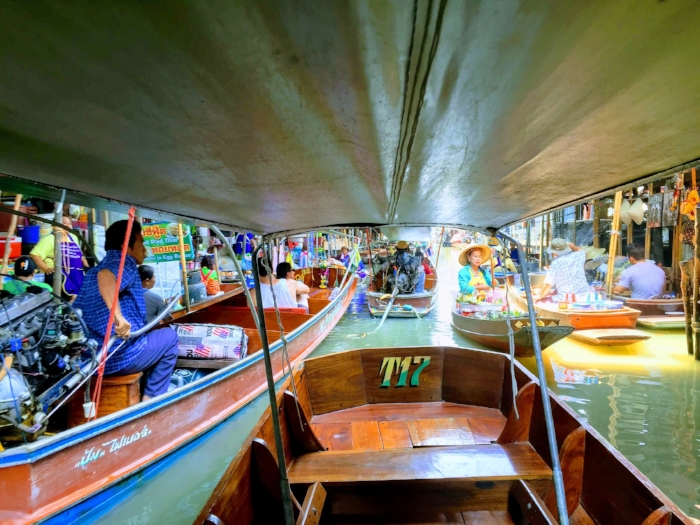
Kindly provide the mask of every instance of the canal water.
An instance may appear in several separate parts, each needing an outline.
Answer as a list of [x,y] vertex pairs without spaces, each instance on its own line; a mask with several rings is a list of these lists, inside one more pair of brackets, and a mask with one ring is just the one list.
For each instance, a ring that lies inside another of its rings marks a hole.
[[[677,332],[656,332],[651,340],[627,347],[593,347],[565,339],[544,352],[549,386],[556,393],[691,517],[700,518],[700,364],[686,354],[684,333]],[[118,487],[107,496],[56,518],[51,523],[90,523],[140,525],[153,524],[190,524],[204,504],[230,461],[267,406],[267,395],[257,400],[192,444]],[[437,308],[423,319],[387,319],[380,331],[374,332],[379,322],[368,315],[363,291],[359,290],[345,316],[312,355],[316,356],[352,348],[427,345],[448,345],[482,348],[477,344],[453,332],[450,323],[450,308],[457,285],[458,249],[443,248],[438,267],[440,281]],[[522,363],[534,372],[534,359],[524,359]]]

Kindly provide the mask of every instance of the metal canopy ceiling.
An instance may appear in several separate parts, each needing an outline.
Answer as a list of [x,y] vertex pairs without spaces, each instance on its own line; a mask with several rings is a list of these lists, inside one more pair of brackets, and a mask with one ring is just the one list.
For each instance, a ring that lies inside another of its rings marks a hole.
[[186,0],[175,2],[2,2],[3,37],[0,42],[0,173],[143,206],[151,209],[266,232],[335,224],[463,224],[483,228],[503,225],[700,158],[700,12],[695,1],[465,1],[275,1]]

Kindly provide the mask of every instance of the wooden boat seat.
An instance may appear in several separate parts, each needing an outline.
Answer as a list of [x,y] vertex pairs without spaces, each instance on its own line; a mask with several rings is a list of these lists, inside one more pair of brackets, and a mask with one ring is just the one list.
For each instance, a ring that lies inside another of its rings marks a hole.
[[514,480],[550,480],[553,472],[529,443],[504,444],[389,449],[363,452],[317,452],[303,455],[295,459],[289,470],[289,479],[291,484],[308,484],[319,482],[326,484],[369,484],[396,481],[420,483],[427,482],[452,484],[456,481],[482,482]]
[[[135,374],[123,375],[104,376],[102,384],[101,395],[98,409],[97,418],[105,416],[139,403],[141,399],[141,387],[140,382],[143,374],[140,372]],[[81,388],[70,400],[68,408],[68,424],[70,428],[86,423],[83,407],[84,397],[84,388]]]

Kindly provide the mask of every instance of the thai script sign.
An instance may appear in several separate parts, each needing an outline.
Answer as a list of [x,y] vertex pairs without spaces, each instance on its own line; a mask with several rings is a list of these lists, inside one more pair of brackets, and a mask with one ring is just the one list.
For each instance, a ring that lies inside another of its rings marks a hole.
[[[178,225],[175,223],[150,223],[143,226],[142,232],[147,253],[147,257],[144,262],[149,263],[154,263],[180,260],[180,244],[178,234]],[[192,244],[192,239],[188,229],[183,229],[184,236],[183,240],[184,244],[186,260],[193,260],[195,256]]]
[[83,456],[80,461],[74,467],[84,469],[91,463],[101,458],[106,455],[118,452],[120,449],[146,437],[151,434],[151,430],[144,424],[143,430],[135,432],[129,436],[125,435],[111,440],[105,443],[100,447],[93,447],[86,449]]

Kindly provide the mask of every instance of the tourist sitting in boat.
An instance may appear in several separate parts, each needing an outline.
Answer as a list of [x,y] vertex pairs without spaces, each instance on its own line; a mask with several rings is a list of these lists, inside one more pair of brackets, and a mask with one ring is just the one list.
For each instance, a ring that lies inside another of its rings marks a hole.
[[426,257],[424,255],[422,251],[418,249],[415,253],[415,257],[419,259],[423,268],[425,275],[432,275],[433,272],[430,266],[430,260]]
[[144,300],[146,308],[146,323],[148,323],[157,317],[162,312],[166,309],[166,304],[163,298],[151,290],[154,288],[156,281],[155,273],[153,267],[146,265],[139,265],[138,270],[144,292]]
[[613,293],[620,294],[631,290],[631,298],[636,299],[652,299],[661,297],[665,291],[666,275],[664,271],[652,261],[645,260],[645,252],[644,247],[634,244],[627,246],[627,253],[631,266],[627,268],[621,273],[620,278],[617,284],[613,289]]
[[384,284],[384,291],[387,293],[393,293],[394,288],[398,288],[400,294],[424,293],[425,275],[420,259],[411,255],[408,243],[404,241],[399,241],[396,245],[396,252],[389,258],[382,268],[386,276]]
[[[548,253],[553,259],[544,281],[538,300],[542,300],[550,295],[553,302],[565,301],[567,295],[574,294],[575,301],[584,301],[589,290],[589,286],[586,280],[584,267],[586,260],[586,252],[581,248],[572,244],[561,238],[554,238],[547,249]],[[557,292],[554,296],[550,294],[554,287]]]
[[89,337],[103,343],[115,294],[118,293],[114,321],[113,333],[127,342],[122,346],[114,345],[114,352],[105,363],[105,375],[126,375],[144,372],[146,376],[142,400],[146,400],[166,393],[177,358],[179,342],[175,331],[167,327],[151,331],[133,340],[128,339],[130,333],[146,325],[146,308],[143,288],[138,268],[146,256],[140,224],[134,221],[127,243],[127,251],[119,290],[116,289],[123,245],[126,235],[128,220],[114,222],[107,230],[105,236],[105,257],[98,265],[87,272],[74,306],[82,310],[84,320],[90,331]]
[[473,295],[480,291],[484,291],[491,290],[494,286],[493,280],[489,272],[481,268],[481,264],[490,260],[492,264],[494,263],[491,250],[488,246],[482,245],[473,245],[463,250],[459,257],[459,263],[464,267],[459,271],[458,278],[461,295]]
[[37,286],[48,290],[52,292],[53,290],[51,286],[42,282],[33,281],[37,267],[34,261],[29,256],[22,256],[15,261],[14,270],[15,279],[10,280],[5,283],[3,289],[7,292],[13,295],[19,295],[25,292],[31,286]]
[[296,306],[305,308],[308,313],[308,295],[311,289],[302,281],[295,280],[295,271],[290,263],[287,262],[279,263],[276,269],[276,277],[282,282],[286,284],[290,296],[296,299]]
[[346,269],[349,266],[350,262],[349,248],[347,246],[343,246],[341,249],[341,253],[338,259],[341,263],[345,265]]
[[[261,295],[264,309],[275,307],[275,301],[278,308],[298,308],[296,294],[290,293],[286,280],[278,280],[268,274],[268,270],[262,258],[259,258],[257,262],[258,266],[258,272],[260,279]],[[274,286],[274,299],[272,289]]]
[[510,245],[510,259],[512,260],[513,264],[519,264],[519,255],[518,251],[517,246],[515,243],[511,242]]

